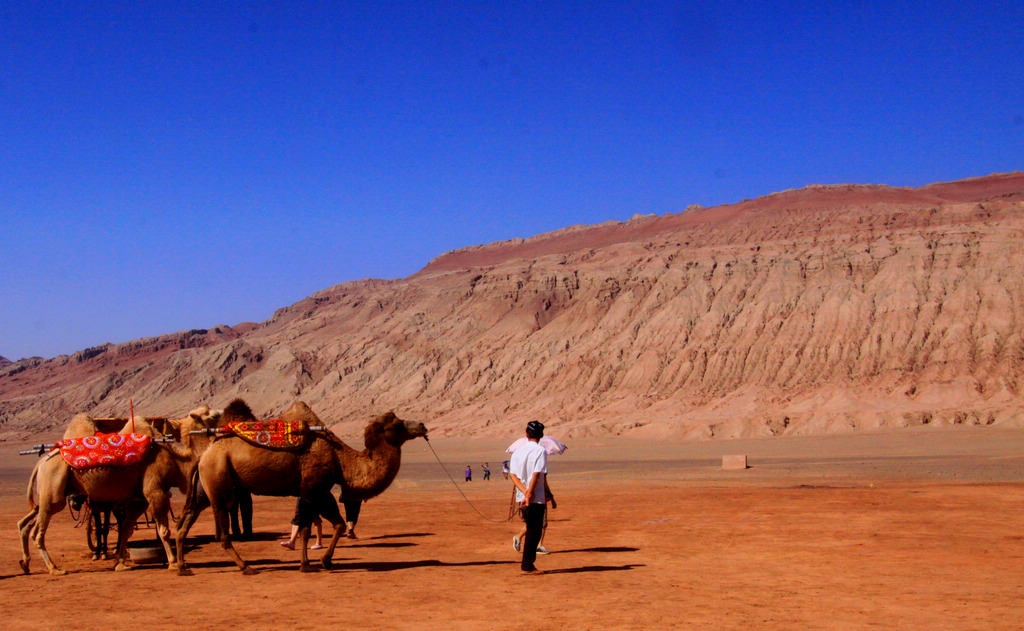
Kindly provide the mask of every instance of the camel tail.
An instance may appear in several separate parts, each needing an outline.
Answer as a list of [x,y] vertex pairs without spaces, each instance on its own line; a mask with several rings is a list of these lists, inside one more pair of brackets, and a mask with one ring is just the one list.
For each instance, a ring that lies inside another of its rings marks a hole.
[[40,463],[45,462],[41,458],[36,464],[31,474],[26,493],[27,498],[30,508],[36,508],[38,505],[36,498],[36,484]]
[[195,503],[195,498],[200,482],[199,483],[198,466],[192,468],[189,478],[189,482],[184,505],[182,510],[181,515],[177,521],[177,527],[180,528],[186,514],[191,511]]
[[197,466],[192,469],[189,480],[189,486],[186,495],[185,503],[180,516],[177,521],[177,527],[180,529],[187,515],[191,513],[197,514],[208,506],[209,502],[201,483],[199,473],[199,467]]

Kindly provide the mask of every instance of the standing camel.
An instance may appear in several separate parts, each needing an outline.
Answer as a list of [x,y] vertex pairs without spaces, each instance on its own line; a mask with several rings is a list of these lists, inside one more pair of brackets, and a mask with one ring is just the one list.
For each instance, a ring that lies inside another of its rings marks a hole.
[[[420,436],[426,438],[427,428],[421,423],[400,420],[390,411],[369,423],[364,432],[364,450],[357,452],[328,431],[307,432],[305,443],[295,451],[276,450],[253,445],[236,436],[227,436],[216,438],[200,459],[198,470],[198,484],[194,483],[178,523],[177,548],[180,575],[192,574],[185,563],[183,542],[203,507],[195,498],[204,491],[210,502],[224,549],[245,574],[253,574],[257,571],[246,563],[232,546],[228,521],[236,487],[260,495],[300,497],[328,509],[322,516],[335,526],[334,536],[320,561],[325,569],[330,569],[334,549],[346,526],[330,493],[332,486],[340,483],[345,499],[364,500],[377,496],[389,486],[398,473],[401,461],[401,447],[407,441]],[[307,405],[301,401],[293,404],[281,417],[281,421],[305,421],[308,426],[321,426],[321,422]],[[255,421],[252,411],[240,400],[236,399],[223,412],[222,423]],[[309,529],[307,525],[301,531],[301,571],[313,571],[307,556]]]
[[[191,474],[208,439],[190,434],[189,430],[215,426],[220,411],[212,412],[205,406],[192,412],[180,424],[182,445],[153,443],[142,461],[137,464],[121,467],[97,467],[89,469],[77,469],[70,467],[55,449],[37,463],[29,482],[27,496],[31,510],[18,524],[21,537],[23,557],[20,562],[23,572],[29,573],[29,538],[33,539],[50,574],[59,575],[66,573],[53,562],[45,546],[45,534],[52,516],[63,510],[68,496],[77,493],[84,494],[92,501],[125,506],[125,517],[118,534],[116,571],[130,569],[127,557],[127,543],[136,521],[149,504],[157,523],[157,534],[164,548],[171,568],[176,569],[174,553],[169,541],[170,490],[176,488],[186,492]],[[67,433],[89,435],[91,418],[81,413],[73,419]],[[157,437],[161,435],[144,419],[135,419],[135,432]],[[132,432],[132,426],[127,426],[119,433],[126,435]]]

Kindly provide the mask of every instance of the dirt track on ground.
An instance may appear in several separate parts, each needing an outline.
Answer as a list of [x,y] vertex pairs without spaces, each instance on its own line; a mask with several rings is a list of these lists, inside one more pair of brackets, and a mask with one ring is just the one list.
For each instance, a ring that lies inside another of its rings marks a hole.
[[[111,572],[112,562],[89,561],[83,533],[65,512],[53,521],[47,545],[70,573],[59,578],[46,575],[33,548],[33,575],[21,575],[15,523],[25,512],[24,488],[32,458],[11,456],[18,446],[0,445],[0,521],[0,600],[6,629],[109,629],[130,623],[152,630],[245,625],[250,628],[583,629],[683,628],[694,629],[1019,629],[1024,590],[1024,431],[985,430],[697,444],[627,443],[610,440],[572,443],[568,454],[552,459],[552,486],[559,500],[544,544],[553,552],[538,559],[543,576],[520,576],[510,537],[517,526],[505,521],[511,486],[502,480],[461,482],[462,467],[488,461],[498,473],[503,453],[497,444],[441,442],[433,444],[458,482],[452,485],[422,440],[409,444],[402,473],[389,491],[364,506],[356,541],[342,541],[333,570],[304,575],[297,571],[298,554],[279,547],[279,538],[287,532],[294,501],[280,498],[255,498],[256,540],[238,543],[238,550],[261,571],[257,576],[242,576],[212,540],[212,518],[201,516],[189,558],[196,575],[183,578],[157,566],[140,566],[128,573]],[[752,467],[745,471],[721,471],[723,453],[748,453]]]

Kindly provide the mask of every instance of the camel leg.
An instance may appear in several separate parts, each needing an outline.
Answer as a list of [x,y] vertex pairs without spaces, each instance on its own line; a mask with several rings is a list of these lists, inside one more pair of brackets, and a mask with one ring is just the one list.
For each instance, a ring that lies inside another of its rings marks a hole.
[[170,541],[169,515],[170,511],[170,500],[168,495],[162,491],[152,495],[149,499],[156,523],[157,536],[165,551],[169,569],[174,570],[178,569],[174,550],[171,546]]
[[190,504],[186,501],[186,505],[178,522],[175,536],[177,568],[180,576],[190,576],[192,573],[185,563],[185,558],[184,543],[191,528],[197,520],[201,509],[197,508],[196,504]]
[[23,572],[26,574],[30,573],[29,566],[30,559],[29,542],[39,511],[39,506],[34,506],[29,513],[18,522],[18,526],[21,540],[23,556],[19,562]]
[[90,521],[94,538],[93,560],[105,559],[109,558],[108,547],[109,521],[109,510],[104,504],[89,502],[87,503],[90,513]]
[[309,563],[308,558],[308,544],[310,532],[310,526],[305,526],[300,528],[299,533],[299,540],[301,545],[300,566],[300,571],[305,572],[315,572],[316,568],[312,567]]
[[185,555],[184,544],[189,531],[194,525],[202,511],[211,505],[200,479],[198,467],[196,467],[190,476],[190,482],[181,516],[178,519],[175,536],[176,557],[179,576],[189,576],[193,574],[185,562]]
[[332,567],[332,561],[334,550],[342,535],[344,535],[346,531],[346,523],[343,521],[333,524],[335,529],[334,533],[328,546],[321,558],[321,564],[325,570],[330,570]]
[[335,531],[327,548],[321,556],[321,564],[324,569],[329,570],[332,568],[332,560],[334,551],[340,538],[346,531],[346,524],[340,513],[338,505],[333,496],[329,491],[320,497],[318,504],[318,511],[323,519],[334,525]]
[[[27,537],[33,538],[41,557],[51,575],[64,575],[65,571],[57,567],[46,550],[45,536],[51,517],[63,510],[66,504],[66,492],[68,480],[68,468],[62,459],[52,457],[37,463],[30,480],[28,497],[30,502],[36,507],[18,523],[23,537],[23,551],[27,551]],[[21,562],[23,571],[28,572],[28,554]]]
[[50,574],[55,576],[64,575],[66,571],[57,567],[48,553],[45,543],[45,536],[52,514],[59,512],[64,508],[65,501],[61,498],[60,502],[54,506],[41,505],[36,521],[34,529],[36,546],[44,563],[47,567]]
[[222,534],[222,546],[239,568],[246,575],[253,575],[259,572],[250,566],[244,561],[232,545],[229,523],[229,508],[230,504],[225,505],[214,502],[213,507],[216,523]]
[[111,527],[111,519],[114,508],[108,505],[103,508],[102,513],[102,558],[105,560],[109,560],[110,556],[109,549],[109,534]]
[[132,569],[127,549],[127,543],[134,531],[136,522],[146,509],[146,505],[138,505],[129,500],[124,507],[124,521],[119,523],[117,545],[116,557],[118,561],[114,568],[115,571],[126,571]]

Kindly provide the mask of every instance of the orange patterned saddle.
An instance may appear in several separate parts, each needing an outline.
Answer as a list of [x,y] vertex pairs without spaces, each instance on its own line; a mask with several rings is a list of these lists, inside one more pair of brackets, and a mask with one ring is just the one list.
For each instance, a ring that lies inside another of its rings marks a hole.
[[90,437],[64,439],[57,444],[66,463],[76,469],[85,469],[102,466],[107,467],[129,466],[140,463],[151,446],[151,436],[142,434],[136,434],[98,433]]
[[225,434],[238,436],[250,444],[271,449],[291,451],[303,448],[306,443],[309,428],[305,421],[285,421],[278,419],[256,421],[242,421],[230,422],[219,430]]

